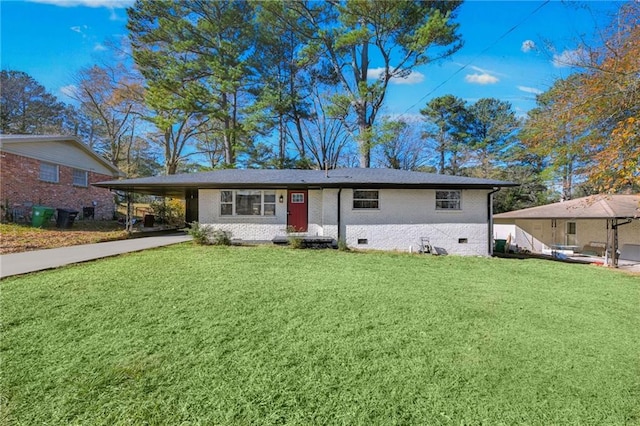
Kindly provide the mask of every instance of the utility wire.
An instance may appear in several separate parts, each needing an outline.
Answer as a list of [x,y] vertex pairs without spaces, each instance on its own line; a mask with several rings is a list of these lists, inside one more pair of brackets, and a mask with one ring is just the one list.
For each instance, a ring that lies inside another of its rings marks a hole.
[[467,63],[462,66],[441,83],[434,88],[421,98],[414,104],[405,110],[398,118],[400,118],[422,102],[440,88],[453,79],[453,77],[461,72],[469,66],[482,55],[492,48],[500,41],[513,31],[550,2],[552,0],[546,0],[521,20],[509,29],[491,44],[485,48]]

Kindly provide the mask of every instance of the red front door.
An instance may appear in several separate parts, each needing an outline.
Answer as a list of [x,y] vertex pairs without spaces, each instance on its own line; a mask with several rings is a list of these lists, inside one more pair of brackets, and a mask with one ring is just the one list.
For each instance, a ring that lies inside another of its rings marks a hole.
[[308,210],[307,206],[308,190],[290,190],[288,193],[288,220],[287,222],[288,228],[295,232],[306,232],[308,228]]

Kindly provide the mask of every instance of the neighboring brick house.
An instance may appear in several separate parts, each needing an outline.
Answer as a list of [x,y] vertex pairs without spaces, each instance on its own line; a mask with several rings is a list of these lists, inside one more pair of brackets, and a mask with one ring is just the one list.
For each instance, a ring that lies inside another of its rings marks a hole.
[[366,249],[417,251],[426,239],[440,253],[467,255],[489,255],[492,250],[492,194],[501,187],[517,186],[510,182],[398,170],[362,169],[313,170],[228,170],[103,182],[96,185],[112,189],[138,193],[170,196],[186,199],[186,222],[197,221],[231,233],[234,239],[249,240],[279,240],[295,230],[295,234],[309,238],[318,237],[343,241],[349,246]]
[[0,172],[1,186],[0,197],[4,218],[7,208],[10,216],[24,215],[28,217],[32,206],[36,205],[77,210],[82,213],[85,207],[94,207],[94,219],[112,219],[115,209],[114,196],[109,190],[92,186],[92,183],[122,177],[123,173],[76,138],[67,136],[11,135],[0,135]]

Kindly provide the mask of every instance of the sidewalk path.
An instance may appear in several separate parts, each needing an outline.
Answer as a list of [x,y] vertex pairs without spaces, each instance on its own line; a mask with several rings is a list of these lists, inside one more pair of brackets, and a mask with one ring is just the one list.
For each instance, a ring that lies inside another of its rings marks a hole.
[[132,252],[179,243],[191,240],[190,236],[181,233],[158,236],[142,237],[130,239],[49,249],[10,254],[0,255],[0,278],[49,269],[71,264]]

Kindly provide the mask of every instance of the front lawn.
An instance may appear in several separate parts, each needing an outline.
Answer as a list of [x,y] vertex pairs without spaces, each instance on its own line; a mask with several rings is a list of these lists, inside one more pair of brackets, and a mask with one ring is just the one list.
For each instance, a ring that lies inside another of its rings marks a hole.
[[386,253],[352,253],[265,247],[211,247],[178,245],[1,281],[0,422],[21,425],[204,424],[534,424],[640,424],[640,279],[598,267],[539,261],[427,256]]

